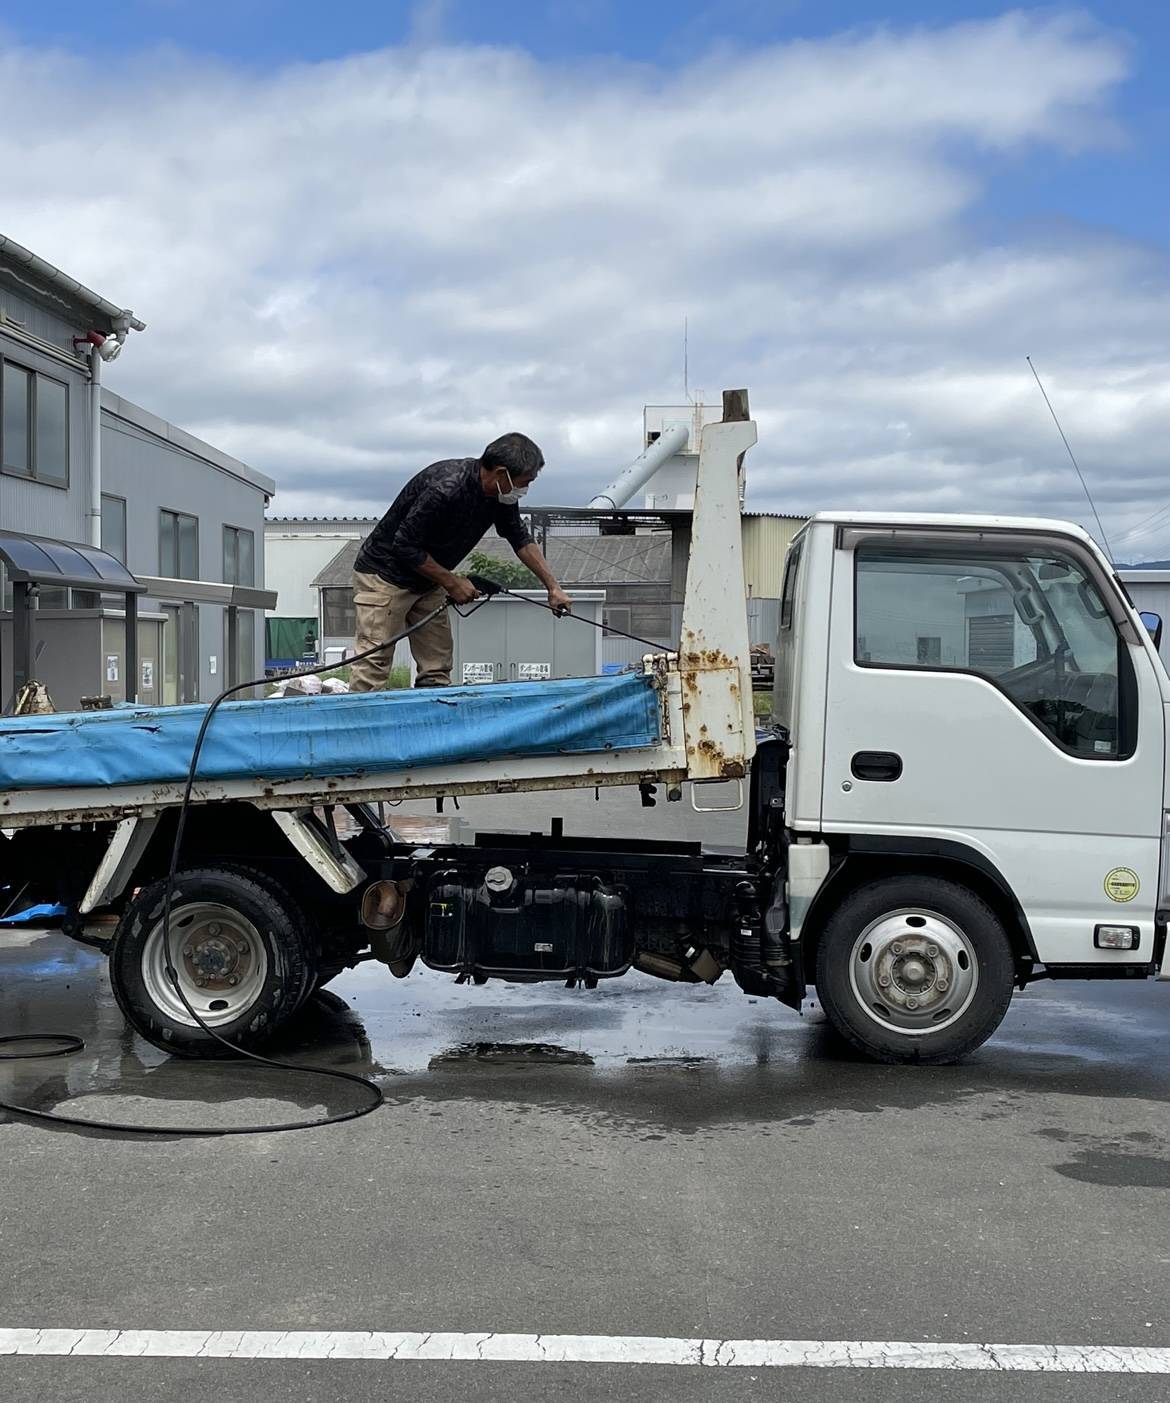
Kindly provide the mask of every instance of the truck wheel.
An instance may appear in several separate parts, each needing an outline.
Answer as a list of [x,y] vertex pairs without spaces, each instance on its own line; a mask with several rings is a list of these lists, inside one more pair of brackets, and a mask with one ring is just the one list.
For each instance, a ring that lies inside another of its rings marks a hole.
[[[265,1041],[295,1011],[316,982],[316,952],[292,898],[260,873],[228,867],[210,867],[180,872],[175,879],[170,920],[170,955],[184,995],[206,1026],[231,1043],[253,1049]],[[233,1052],[201,1028],[185,1007],[166,970],[167,961],[163,933],[164,881],[145,887],[125,911],[116,933],[110,959],[111,982],[118,1005],[133,1028],[155,1046],[177,1055],[206,1058],[230,1058]]]
[[868,1057],[891,1063],[940,1063],[956,1060],[980,1046],[996,1029],[1008,1008],[1015,977],[1014,959],[1006,933],[994,911],[969,889],[948,880],[926,876],[886,878],[848,894],[825,924],[818,949],[815,985],[827,1016],[838,1032]]

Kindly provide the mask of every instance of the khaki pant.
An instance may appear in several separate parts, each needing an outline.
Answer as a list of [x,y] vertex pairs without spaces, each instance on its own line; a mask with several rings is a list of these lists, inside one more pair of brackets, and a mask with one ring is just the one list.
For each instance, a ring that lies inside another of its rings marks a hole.
[[[389,639],[439,606],[447,598],[441,586],[421,592],[395,585],[374,574],[354,571],[353,581],[356,622],[355,652],[361,653]],[[449,686],[453,660],[453,639],[448,615],[445,611],[409,636],[408,642],[417,668],[416,687]],[[382,689],[387,679],[393,662],[394,648],[388,647],[380,653],[351,666],[350,687],[353,692],[367,692]]]

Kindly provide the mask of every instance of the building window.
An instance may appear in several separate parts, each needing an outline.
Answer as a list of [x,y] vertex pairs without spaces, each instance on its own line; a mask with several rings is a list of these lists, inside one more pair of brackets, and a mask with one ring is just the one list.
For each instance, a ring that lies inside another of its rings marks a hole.
[[675,631],[674,607],[669,599],[645,597],[645,592],[638,589],[616,586],[608,592],[618,595],[618,599],[606,602],[603,608],[604,637],[612,637],[630,633],[671,647],[678,636]]
[[941,636],[926,636],[918,635],[916,641],[917,663],[924,665],[940,665],[942,660],[941,643]]
[[799,542],[790,548],[786,561],[782,587],[780,615],[780,627],[786,630],[792,628],[795,598],[803,546],[803,542]]
[[67,488],[69,479],[69,386],[6,360],[0,363],[0,465],[4,472]]
[[603,609],[604,637],[620,636],[632,632],[632,625],[631,608],[627,605],[606,605]]
[[34,476],[39,480],[67,488],[69,479],[68,462],[68,387],[63,383],[38,375],[34,384],[35,418],[34,453]]
[[223,529],[223,580],[227,583],[251,587],[255,582],[254,551],[254,533],[249,530],[225,525]]
[[630,631],[644,638],[665,643],[672,642],[672,608],[669,602],[655,601],[635,602],[630,607]]
[[353,639],[356,632],[356,613],[352,590],[345,588],[322,588],[323,633],[325,637]]
[[0,382],[0,457],[6,471],[27,476],[32,474],[31,410],[33,375],[20,367],[5,361]]
[[196,580],[199,576],[198,551],[198,523],[194,516],[162,509],[160,516],[159,565],[160,575],[169,578]]
[[103,494],[101,500],[101,548],[125,565],[127,561],[127,508],[125,499]]

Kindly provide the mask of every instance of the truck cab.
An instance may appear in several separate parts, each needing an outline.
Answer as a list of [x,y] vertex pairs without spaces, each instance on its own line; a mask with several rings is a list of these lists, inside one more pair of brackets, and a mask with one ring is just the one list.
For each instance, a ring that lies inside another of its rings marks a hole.
[[1012,987],[1036,978],[1142,978],[1162,970],[1165,942],[1166,713],[1170,684],[1152,640],[1108,561],[1086,533],[1070,523],[1001,517],[835,514],[816,516],[792,543],[783,586],[772,718],[786,749],[783,808],[788,860],[789,941],[832,1018],[866,1052],[899,1060],[957,1054],[998,1024]]

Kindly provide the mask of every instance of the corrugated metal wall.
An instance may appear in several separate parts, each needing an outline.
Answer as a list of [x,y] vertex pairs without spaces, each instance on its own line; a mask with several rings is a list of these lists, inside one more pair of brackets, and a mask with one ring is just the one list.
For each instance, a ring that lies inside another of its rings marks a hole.
[[750,597],[747,601],[749,640],[750,645],[765,644],[775,653],[779,631],[780,598],[768,598]]
[[764,598],[780,598],[784,563],[791,541],[804,523],[805,518],[746,515],[743,520],[743,540],[745,579],[749,595]]
[[88,329],[77,325],[66,317],[56,315],[27,300],[14,290],[6,278],[0,278],[0,309],[6,319],[20,324],[21,329],[72,354],[73,348],[73,337]]

